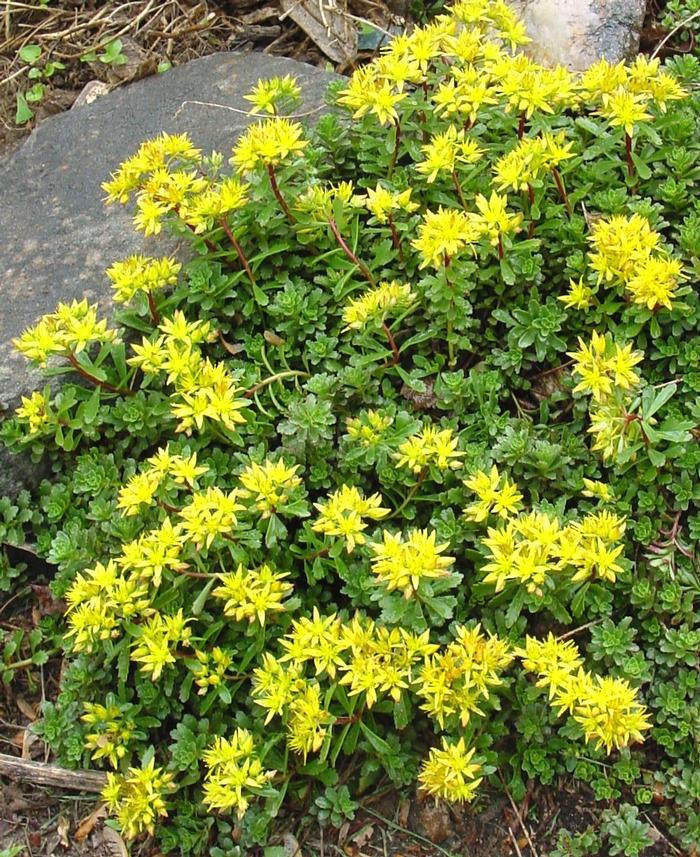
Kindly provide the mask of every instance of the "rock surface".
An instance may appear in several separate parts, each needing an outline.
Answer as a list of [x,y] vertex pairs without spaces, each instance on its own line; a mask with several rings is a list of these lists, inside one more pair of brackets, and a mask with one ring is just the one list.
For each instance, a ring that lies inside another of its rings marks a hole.
[[602,57],[611,62],[632,58],[638,51],[640,34],[647,4],[645,0],[511,0],[511,4],[524,20],[529,34],[533,41],[527,48],[527,53],[539,62],[549,65],[561,64],[574,71],[582,71]]
[[[256,53],[222,53],[202,58],[110,93],[92,103],[50,119],[37,128],[21,149],[0,165],[0,292],[0,419],[14,411],[22,395],[44,384],[42,377],[28,371],[26,360],[15,353],[10,341],[60,302],[87,297],[108,310],[111,290],[103,271],[113,262],[136,252],[163,253],[163,241],[145,240],[132,228],[130,211],[120,206],[104,207],[101,183],[145,140],[163,131],[173,133],[188,132],[198,147],[228,153],[237,136],[251,120],[246,114],[249,104],[242,98],[260,78],[294,73],[304,91],[303,113],[321,105],[330,75],[306,64]],[[20,458],[0,448],[0,494],[14,494],[28,480]]]

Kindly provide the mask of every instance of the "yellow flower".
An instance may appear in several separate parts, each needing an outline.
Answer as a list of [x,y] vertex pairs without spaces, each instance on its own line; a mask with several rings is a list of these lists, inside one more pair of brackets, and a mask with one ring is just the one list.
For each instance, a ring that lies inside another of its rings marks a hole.
[[644,740],[644,732],[652,727],[646,708],[637,701],[636,691],[623,679],[608,677],[603,678],[596,676],[591,681],[588,694],[580,699],[574,714],[574,719],[583,728],[586,739],[595,741],[598,748],[604,747],[609,754],[613,748],[619,749],[632,743]]
[[115,815],[121,834],[127,839],[132,839],[144,831],[154,834],[155,820],[168,815],[164,796],[174,788],[172,775],[155,766],[155,762],[152,757],[149,762],[140,768],[129,767],[127,775],[107,774],[107,784],[102,793],[102,797],[111,813]]
[[91,756],[93,760],[106,759],[113,768],[117,768],[120,760],[126,756],[128,746],[135,729],[135,723],[125,716],[121,708],[116,705],[102,706],[104,705],[83,702],[85,713],[80,719],[95,730],[85,736],[84,745],[86,749],[92,751]]
[[255,668],[253,672],[252,689],[252,695],[256,703],[267,710],[265,725],[269,723],[275,715],[280,715],[284,712],[291,702],[305,688],[305,681],[302,676],[303,670],[303,665],[294,663],[282,665],[274,655],[266,651],[262,656],[262,666]]
[[181,608],[174,616],[164,616],[159,613],[154,614],[141,626],[140,634],[130,653],[130,659],[134,662],[141,664],[141,672],[149,674],[152,681],[157,681],[166,665],[175,663],[175,657],[172,650],[178,645],[187,645],[192,631],[185,626],[189,620],[185,618]]
[[594,298],[593,292],[591,288],[584,284],[582,276],[577,282],[570,278],[570,287],[567,293],[558,297],[558,300],[562,301],[568,309],[587,309],[592,305]]
[[462,465],[456,459],[463,457],[464,453],[457,449],[459,442],[452,428],[440,429],[431,425],[426,425],[418,433],[411,436],[401,443],[393,456],[397,461],[397,467],[408,466],[414,474],[419,474],[425,466],[434,465],[440,470],[457,469]]
[[386,224],[393,210],[400,210],[410,213],[418,209],[419,205],[411,201],[412,188],[400,192],[388,190],[378,182],[375,189],[367,188],[367,199],[363,202],[380,224]]
[[523,217],[522,213],[510,214],[507,210],[507,196],[502,196],[493,191],[489,199],[481,194],[476,195],[475,202],[480,214],[474,216],[474,224],[480,236],[488,237],[492,246],[498,245],[502,236],[519,231]]
[[611,126],[623,128],[626,134],[630,137],[634,136],[635,126],[641,122],[648,121],[654,118],[646,111],[647,99],[643,96],[637,95],[624,88],[620,87],[609,95],[596,113],[607,119]]
[[415,301],[416,297],[409,284],[401,284],[396,280],[388,282],[382,282],[377,286],[363,293],[360,297],[354,298],[346,305],[343,311],[343,320],[346,326],[343,330],[354,329],[360,329],[370,323],[381,324],[394,309],[403,309],[408,307]]
[[117,507],[123,510],[122,514],[126,516],[137,515],[143,505],[149,506],[153,504],[154,497],[161,483],[161,477],[158,473],[148,472],[136,474],[130,478],[126,485],[119,490]]
[[444,132],[436,134],[427,145],[421,146],[425,159],[416,165],[416,170],[421,173],[426,174],[428,183],[432,183],[440,172],[452,173],[458,164],[473,164],[479,161],[483,154],[481,148],[470,138],[465,136],[466,132],[451,125]]
[[656,310],[663,306],[671,310],[675,291],[678,287],[679,281],[682,277],[682,264],[679,260],[666,258],[661,256],[652,256],[639,262],[626,282],[626,289],[630,292],[635,303],[644,305],[650,310]]
[[387,429],[393,425],[393,419],[391,416],[382,414],[380,412],[370,409],[354,418],[348,418],[347,423],[347,435],[352,438],[357,438],[362,445],[368,447],[381,443],[385,434]]
[[382,542],[373,545],[372,572],[377,576],[377,582],[385,585],[388,591],[401,590],[406,600],[419,590],[421,581],[445,576],[454,561],[454,557],[440,556],[448,547],[448,543],[436,544],[436,532],[425,529],[410,529],[405,537],[401,534],[393,534],[385,530],[382,531]]
[[439,268],[479,238],[480,231],[474,215],[455,209],[446,209],[440,206],[437,212],[429,210],[425,212],[422,222],[418,228],[419,236],[412,241],[412,245],[418,252],[421,258],[420,269],[430,265]]
[[259,80],[256,86],[243,98],[253,104],[250,114],[267,113],[275,115],[279,112],[281,106],[295,102],[301,97],[301,90],[295,77],[290,74],[283,77],[277,76],[263,80]]
[[125,260],[113,264],[106,272],[107,276],[111,280],[114,293],[114,300],[123,303],[128,303],[134,296],[138,292],[152,293],[177,282],[177,276],[182,266],[172,258],[155,259],[140,255],[134,255]]
[[315,606],[311,618],[303,617],[293,622],[291,631],[280,642],[286,653],[279,659],[283,662],[290,661],[297,665],[302,665],[309,661],[313,661],[317,676],[326,672],[331,679],[335,678],[338,666],[343,664],[342,652],[350,645],[341,636],[341,621],[334,613],[323,617]]
[[602,59],[589,67],[579,80],[579,86],[584,98],[605,104],[613,93],[621,90],[627,82],[628,72],[624,62],[620,62],[614,65],[610,64],[606,59]]
[[197,661],[188,665],[195,677],[194,681],[199,688],[198,695],[205,695],[211,688],[219,686],[224,682],[226,673],[233,661],[232,655],[215,645],[209,652],[201,651],[194,651]]
[[507,477],[503,477],[503,485],[501,486],[501,477],[496,466],[492,465],[490,473],[479,471],[464,482],[465,486],[477,494],[479,501],[469,506],[465,511],[467,518],[476,522],[485,520],[490,514],[494,513],[505,518],[519,510],[522,497],[515,484],[509,481]]
[[423,762],[418,777],[420,788],[436,798],[436,802],[441,799],[453,802],[470,802],[475,796],[475,792],[484,777],[477,776],[481,770],[481,765],[471,761],[475,752],[475,747],[467,750],[464,738],[460,738],[455,744],[442,737],[442,749],[432,748],[428,758]]
[[282,459],[275,461],[267,459],[261,465],[253,461],[240,475],[240,480],[243,488],[238,495],[243,498],[253,498],[253,505],[263,518],[267,518],[288,501],[290,492],[301,484],[302,480],[296,475],[299,465],[286,465]]
[[237,524],[236,513],[245,508],[239,501],[240,492],[234,490],[226,493],[217,486],[210,486],[206,490],[194,492],[189,503],[179,513],[180,521],[179,528],[186,539],[194,543],[197,548],[210,547],[217,536],[229,536]]
[[50,407],[49,409],[50,402],[48,394],[35,391],[28,397],[22,395],[21,400],[22,404],[16,409],[15,413],[18,418],[28,420],[29,434],[36,434],[40,432],[44,426],[49,424],[51,418]]
[[584,477],[583,479],[584,487],[582,494],[587,497],[596,498],[604,502],[610,502],[615,498],[609,485],[599,481],[588,479]]
[[255,170],[259,166],[276,166],[291,156],[301,153],[308,144],[308,140],[303,139],[303,128],[299,123],[275,117],[250,126],[246,130],[241,136],[233,150],[233,155],[230,162],[241,173]]
[[208,768],[203,787],[203,802],[208,809],[224,811],[235,809],[239,819],[243,817],[252,798],[260,794],[277,772],[264,770],[256,751],[253,736],[247,729],[237,728],[230,739],[218,736],[203,755],[203,759]]
[[257,569],[246,571],[240,563],[236,572],[219,575],[222,584],[213,590],[212,596],[226,600],[223,610],[225,615],[240,621],[246,620],[251,624],[257,619],[260,625],[264,625],[268,614],[285,611],[283,600],[292,590],[292,585],[283,580],[289,574],[277,572],[265,563]]
[[623,347],[610,341],[607,336],[599,334],[594,329],[591,340],[588,345],[579,337],[579,351],[566,353],[574,360],[574,371],[581,379],[573,392],[590,392],[596,402],[602,402],[612,394],[614,386],[625,391],[639,384],[639,377],[633,367],[643,359],[643,353],[631,350],[633,344],[629,343]]
[[333,721],[332,715],[322,705],[320,687],[315,683],[305,685],[302,691],[292,699],[289,705],[288,736],[287,742],[290,749],[302,756],[305,762],[309,752],[317,752],[321,749],[328,733],[328,727]]
[[342,485],[340,489],[332,493],[325,503],[314,503],[315,508],[319,511],[319,518],[313,525],[312,529],[325,535],[342,537],[345,541],[348,555],[354,550],[355,546],[364,544],[366,540],[363,531],[368,527],[364,519],[379,520],[389,514],[391,510],[381,506],[382,497],[377,493],[365,498],[354,486]]

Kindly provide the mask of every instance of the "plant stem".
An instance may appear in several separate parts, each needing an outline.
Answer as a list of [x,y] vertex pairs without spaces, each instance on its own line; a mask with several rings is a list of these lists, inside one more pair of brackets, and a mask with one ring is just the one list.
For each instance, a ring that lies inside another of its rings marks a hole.
[[400,241],[393,219],[389,213],[388,215],[388,224],[391,231],[393,244],[398,253],[399,259],[402,263],[404,260],[402,249]]
[[457,175],[455,170],[453,168],[451,175],[454,186],[460,203],[466,211],[467,207],[461,186]]
[[389,327],[386,322],[382,322],[382,327],[387,337],[392,353],[392,359],[388,366],[395,366],[400,361],[400,353],[393,335]]
[[157,311],[152,291],[149,290],[147,293],[147,297],[148,301],[149,311],[154,324],[157,328],[160,324],[160,318]]
[[[447,320],[447,328],[448,360],[448,366],[451,368],[456,365],[456,355],[452,338],[453,330],[452,315],[453,299],[451,296],[450,301],[450,311]],[[444,265],[443,270],[444,272],[445,284],[452,294],[452,285],[449,280],[448,275],[448,270],[451,260],[447,253],[444,254]]]
[[634,174],[634,164],[632,158],[632,138],[629,134],[625,133],[625,147],[627,166],[628,174],[629,178],[633,178]]
[[250,388],[244,393],[245,397],[250,398],[259,390],[278,380],[288,377],[296,376],[299,377],[309,377],[309,373],[297,370],[288,370],[276,374],[267,378]]
[[425,467],[419,475],[417,482],[410,490],[402,502],[397,508],[388,518],[393,518],[399,515],[413,498],[417,492],[425,476]]
[[501,261],[504,257],[504,250],[502,238],[502,236],[499,232],[498,239],[498,257]]
[[561,199],[565,206],[570,220],[574,212],[564,185],[563,179],[557,168],[553,166],[551,170],[554,179]]
[[328,224],[339,245],[349,260],[353,262],[359,268],[363,275],[368,281],[372,287],[376,287],[376,281],[366,264],[359,259],[353,252],[344,240],[340,233],[335,220],[329,219]]
[[243,267],[252,285],[257,286],[256,281],[249,264],[240,244],[233,233],[225,217],[223,218],[220,223],[226,235],[234,248]]
[[397,116],[394,123],[395,131],[395,139],[394,146],[388,167],[387,174],[387,179],[391,179],[396,165],[401,139],[401,131],[400,122]]
[[519,118],[518,131],[518,139],[520,140],[524,137],[526,120],[526,111],[522,111]]
[[534,234],[536,223],[532,215],[532,209],[535,203],[535,195],[532,187],[528,182],[527,188],[528,200],[529,204],[530,222],[528,232],[528,239],[532,238]]
[[282,210],[291,224],[296,222],[279,188],[274,170],[273,165],[269,162],[266,166],[271,188]]
[[117,387],[99,379],[83,368],[79,363],[74,352],[69,351],[66,356],[73,367],[80,376],[94,385],[108,391],[122,395],[130,395],[133,391],[129,389],[121,388]]

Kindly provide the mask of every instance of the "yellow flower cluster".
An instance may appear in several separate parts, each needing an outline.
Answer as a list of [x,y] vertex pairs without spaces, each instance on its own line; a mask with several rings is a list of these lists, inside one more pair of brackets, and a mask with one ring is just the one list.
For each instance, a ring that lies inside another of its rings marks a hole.
[[474,214],[459,210],[439,206],[438,211],[426,211],[418,228],[418,236],[411,243],[421,257],[420,269],[431,265],[436,268],[442,267],[467,247],[471,248],[481,233]]
[[259,166],[276,166],[292,155],[298,154],[309,144],[303,137],[303,127],[298,123],[290,120],[274,117],[249,126],[236,143],[230,163],[241,173],[254,171]]
[[607,753],[645,739],[643,733],[651,727],[646,708],[638,702],[636,692],[624,679],[596,676],[583,669],[583,661],[575,644],[558,640],[550,633],[544,641],[526,637],[525,646],[517,651],[526,670],[538,674],[537,686],[548,688],[549,699],[560,715],[567,711],[581,727],[587,740],[594,740],[599,748],[604,747]]
[[240,412],[251,403],[240,395],[241,391],[223,362],[213,363],[202,355],[200,345],[213,339],[216,335],[208,321],[189,322],[181,311],[176,311],[172,318],[165,318],[159,326],[160,335],[142,340],[142,345],[132,345],[133,356],[127,360],[129,364],[138,367],[146,374],[158,375],[165,373],[167,382],[175,387],[171,400],[171,412],[179,421],[175,430],[190,435],[194,428],[201,431],[207,419],[229,431],[235,431],[237,425],[245,422],[245,418]]
[[297,101],[301,95],[301,91],[296,79],[290,74],[283,77],[277,76],[259,81],[249,94],[242,97],[253,104],[250,114],[266,113],[276,115],[280,112],[280,108]]
[[283,600],[291,593],[293,586],[284,580],[289,574],[277,572],[266,563],[257,569],[245,570],[240,563],[235,572],[218,575],[222,585],[215,588],[211,594],[215,597],[226,600],[223,609],[224,614],[238,621],[246,620],[250,625],[257,619],[261,626],[265,624],[267,615],[285,611]]
[[22,395],[21,400],[22,404],[16,409],[15,413],[18,418],[27,420],[29,433],[31,435],[40,433],[44,427],[48,426],[51,422],[52,415],[50,409],[50,400],[47,393],[35,391],[28,397]]
[[378,181],[375,189],[369,188],[363,202],[366,207],[374,216],[379,224],[385,224],[392,217],[392,212],[398,210],[411,213],[419,208],[418,204],[411,201],[412,188],[400,192],[387,189]]
[[105,271],[112,284],[114,301],[126,304],[139,292],[150,294],[176,283],[178,274],[182,266],[172,258],[163,257],[159,259],[147,257],[139,254],[114,264]]
[[363,293],[360,297],[352,299],[343,310],[343,320],[346,326],[344,330],[355,329],[360,329],[370,324],[377,325],[383,323],[387,317],[392,311],[406,309],[416,300],[416,295],[412,292],[409,284],[403,284],[395,281],[382,282],[377,286]]
[[364,207],[365,197],[355,193],[355,187],[351,181],[342,181],[335,184],[311,184],[303,192],[299,194],[294,203],[294,210],[301,213],[303,222],[298,225],[299,233],[312,233],[325,226],[337,218],[336,211],[338,207],[342,210]]
[[416,164],[416,171],[426,175],[428,184],[434,182],[438,175],[443,172],[450,174],[455,171],[457,165],[474,165],[483,157],[483,150],[470,138],[466,136],[466,132],[451,125],[443,132],[434,135],[430,142],[422,147],[424,159]]
[[341,488],[331,494],[325,502],[313,504],[319,513],[318,519],[313,525],[313,530],[329,536],[341,537],[345,540],[347,554],[352,553],[356,545],[363,545],[366,540],[364,532],[368,525],[365,518],[373,521],[380,520],[390,513],[390,509],[382,507],[382,497],[377,493],[365,498],[356,487],[343,484]]
[[465,482],[466,487],[475,492],[480,500],[464,510],[471,520],[484,522],[491,513],[506,519],[505,523],[496,528],[488,528],[488,535],[481,542],[489,551],[484,582],[494,584],[497,592],[502,591],[508,581],[512,580],[525,585],[528,591],[541,595],[546,580],[568,570],[574,583],[594,577],[613,582],[622,569],[617,560],[625,547],[620,542],[625,530],[625,519],[606,511],[587,514],[582,520],[562,525],[558,518],[541,511],[532,511],[517,515],[522,497],[516,486],[505,479],[501,489],[501,478],[495,466],[490,473],[479,472]]
[[574,373],[581,379],[573,392],[590,393],[594,399],[589,411],[591,425],[587,431],[596,437],[592,449],[600,452],[605,459],[614,457],[624,449],[631,431],[636,429],[636,415],[628,413],[628,408],[641,378],[633,369],[643,358],[643,353],[632,350],[631,344],[622,347],[593,330],[591,341],[587,346],[579,337],[579,351],[568,353],[574,360]]
[[545,131],[541,136],[525,137],[519,141],[515,147],[496,161],[493,167],[493,172],[496,185],[500,190],[511,189],[515,191],[524,191],[537,180],[542,178],[554,168],[555,169],[564,161],[574,156],[571,150],[574,143],[566,141],[566,132],[553,133]]
[[385,586],[387,591],[401,590],[406,600],[418,592],[422,581],[442,577],[448,574],[448,570],[455,561],[453,557],[440,555],[448,548],[448,544],[437,544],[436,539],[436,532],[425,529],[410,529],[405,537],[400,533],[394,534],[386,530],[382,530],[382,542],[372,545],[373,556],[371,569],[379,584]]
[[241,473],[239,477],[243,487],[239,492],[239,497],[251,499],[254,507],[264,520],[268,518],[287,502],[292,491],[303,483],[301,478],[296,475],[299,465],[287,465],[281,458],[275,461],[267,459],[261,464],[253,462]]
[[152,757],[149,762],[140,768],[130,767],[126,775],[107,773],[107,783],[102,792],[102,797],[109,811],[115,816],[122,835],[128,839],[133,839],[140,833],[146,831],[153,835],[155,822],[158,818],[168,816],[164,796],[173,789],[173,776],[156,767]]
[[426,425],[418,432],[410,436],[400,444],[394,456],[398,467],[407,466],[414,474],[420,474],[425,467],[434,466],[443,471],[450,469],[457,469],[462,466],[459,460],[465,454],[458,449],[459,439],[451,428],[440,429],[431,425]]
[[483,777],[479,776],[481,765],[472,761],[476,748],[467,749],[464,738],[460,738],[457,742],[449,742],[446,738],[442,738],[442,749],[435,748],[431,749],[428,759],[423,762],[418,778],[422,790],[435,797],[436,802],[441,799],[452,802],[467,802],[472,801]]
[[116,769],[121,759],[126,755],[128,745],[135,731],[135,725],[133,721],[126,717],[119,706],[112,704],[106,706],[97,703],[83,702],[85,712],[80,719],[95,730],[85,736],[84,747],[92,752],[91,758],[96,761],[102,759],[107,760],[112,767]]
[[177,613],[169,616],[156,613],[149,617],[141,627],[135,644],[132,648],[130,656],[131,660],[142,665],[141,670],[144,674],[149,674],[152,681],[156,681],[160,676],[165,666],[175,662],[175,656],[173,652],[177,645],[188,645],[192,630],[186,626],[189,619],[185,618],[181,608]]
[[612,341],[607,335],[600,335],[594,329],[589,345],[579,338],[579,351],[567,353],[574,361],[573,372],[581,378],[573,393],[581,392],[590,393],[596,402],[602,402],[611,396],[615,389],[627,391],[636,386],[640,379],[634,368],[643,358],[643,353],[633,350],[630,343],[622,347]]
[[493,465],[490,472],[479,471],[471,477],[464,481],[464,485],[478,496],[479,500],[465,509],[465,513],[468,519],[477,522],[485,521],[489,515],[494,514],[504,518],[516,513],[520,508],[522,497],[515,484],[499,474],[497,467]]
[[503,684],[500,675],[509,665],[513,659],[508,642],[495,635],[485,635],[478,624],[471,629],[460,625],[455,628],[455,639],[438,652],[427,656],[419,674],[416,692],[423,700],[421,707],[444,728],[446,719],[456,717],[463,728],[468,725],[471,715],[484,713],[479,706],[481,702],[489,699],[489,689]]
[[43,316],[35,326],[24,331],[19,338],[13,340],[14,347],[28,359],[39,366],[46,366],[49,356],[60,355],[72,357],[84,350],[89,344],[113,342],[117,339],[116,330],[108,329],[106,320],[97,320],[97,304],[89,305],[87,299],[80,301],[74,300],[71,304],[59,303],[55,312]]
[[195,677],[194,681],[199,688],[198,695],[204,695],[212,688],[222,684],[226,673],[233,661],[232,655],[218,646],[214,646],[210,651],[195,651],[196,661],[188,664]]
[[227,536],[237,524],[236,513],[243,510],[244,506],[238,502],[240,491],[235,489],[226,493],[217,486],[211,486],[204,491],[198,491],[193,494],[189,503],[181,509],[179,529],[198,551],[203,547],[209,548],[217,536]]
[[348,437],[355,438],[364,446],[369,447],[381,443],[386,432],[393,424],[393,417],[371,409],[354,418],[348,418],[346,425]]
[[654,311],[662,307],[671,308],[676,289],[683,278],[681,261],[670,257],[660,249],[661,235],[652,229],[647,219],[636,213],[628,217],[622,215],[598,220],[592,227],[591,236],[592,252],[588,253],[591,268],[598,273],[598,280],[623,285],[635,303]]
[[256,751],[253,735],[247,729],[237,728],[230,739],[219,736],[205,752],[203,759],[208,768],[203,785],[203,802],[209,809],[223,811],[235,809],[239,819],[245,814],[252,797],[258,796],[277,772],[264,770]]
[[158,489],[165,483],[185,484],[190,488],[194,488],[197,477],[207,472],[207,468],[198,464],[196,451],[189,456],[172,454],[167,446],[162,448],[152,457],[148,461],[149,466],[143,471],[132,476],[119,491],[117,505],[127,517],[138,514],[144,506],[153,505]]
[[599,114],[607,119],[613,127],[621,127],[629,137],[633,136],[637,124],[654,118],[646,111],[652,102],[664,113],[668,102],[686,97],[686,93],[673,76],[660,70],[659,58],[652,59],[640,54],[633,63],[627,66],[623,62],[613,65],[603,59],[591,66],[583,75],[579,84],[582,96],[593,103],[599,103]]
[[151,608],[146,588],[137,579],[127,579],[121,574],[115,562],[111,560],[105,565],[98,563],[92,568],[78,574],[65,597],[68,607],[67,613],[68,627],[67,637],[74,637],[72,644],[74,651],[89,651],[98,640],[106,640],[118,635],[118,626],[122,620],[137,616],[147,616]]

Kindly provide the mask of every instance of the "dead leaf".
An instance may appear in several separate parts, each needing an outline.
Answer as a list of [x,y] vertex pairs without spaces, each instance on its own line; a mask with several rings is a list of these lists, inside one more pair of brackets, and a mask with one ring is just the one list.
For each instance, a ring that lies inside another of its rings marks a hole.
[[370,841],[374,834],[374,827],[371,823],[364,826],[352,836],[351,840],[358,848],[362,848],[364,846]]
[[36,709],[20,696],[15,696],[15,703],[17,707],[26,718],[33,722],[37,719]]
[[256,9],[239,17],[243,24],[250,25],[258,24],[271,19],[277,19],[279,12],[278,8],[266,7]]
[[277,335],[277,334],[269,330],[265,330],[263,334],[265,340],[270,344],[277,346],[282,346],[285,344],[285,340]]
[[81,821],[74,835],[74,840],[81,844],[93,830],[97,822],[107,816],[106,805],[102,804],[96,807],[96,809],[83,819]]
[[224,338],[221,332],[219,330],[219,339],[224,348],[231,354],[235,356],[239,354],[244,351],[244,346],[239,343],[232,344],[227,342]]
[[23,732],[21,756],[22,759],[30,759],[31,755],[30,751],[32,746],[38,738],[29,728]]
[[37,600],[39,610],[43,616],[50,615],[64,615],[66,608],[66,603],[62,599],[58,599],[54,597],[49,586],[36,584],[29,584]]
[[124,841],[117,831],[110,827],[104,826],[101,831],[102,838],[106,846],[114,857],[128,857],[128,851]]
[[286,857],[303,857],[303,853],[296,837],[290,832],[285,832],[282,837],[283,846],[285,851]]
[[407,827],[408,823],[411,806],[411,803],[409,799],[404,799],[400,801],[398,811],[398,823],[403,827]]
[[70,844],[68,837],[70,826],[70,820],[65,816],[59,814],[57,825],[57,833],[60,843],[64,848],[68,848]]
[[357,52],[357,31],[354,21],[347,15],[347,0],[280,0],[284,14],[280,16],[280,21],[289,16],[332,61],[339,63],[351,62],[355,57]]

